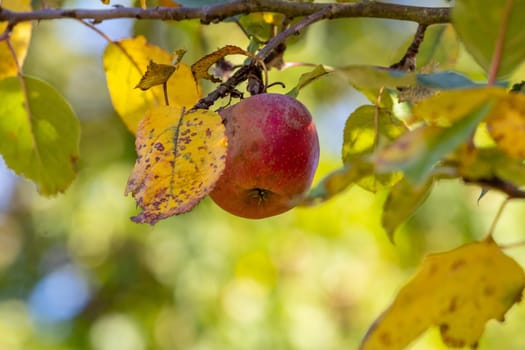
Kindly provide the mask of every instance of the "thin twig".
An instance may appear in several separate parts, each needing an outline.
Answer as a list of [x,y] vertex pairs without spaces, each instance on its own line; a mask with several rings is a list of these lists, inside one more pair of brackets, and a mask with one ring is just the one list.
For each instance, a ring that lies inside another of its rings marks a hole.
[[511,199],[525,199],[525,191],[506,181],[497,177],[495,177],[488,179],[475,179],[463,178],[462,180],[466,183],[479,185],[484,188],[493,189],[506,194]]
[[390,66],[390,68],[405,71],[414,71],[416,67],[416,57],[419,51],[419,48],[423,40],[426,29],[428,25],[423,23],[419,23],[413,40],[411,44],[407,49],[405,54],[400,61]]

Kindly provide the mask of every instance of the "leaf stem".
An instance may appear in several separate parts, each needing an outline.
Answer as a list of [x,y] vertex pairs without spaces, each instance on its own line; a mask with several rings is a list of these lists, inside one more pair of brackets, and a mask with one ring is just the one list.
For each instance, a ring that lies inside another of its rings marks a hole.
[[164,98],[166,106],[169,106],[169,100],[167,86],[167,82],[165,82],[162,84],[163,90]]
[[504,43],[508,26],[508,23],[512,8],[513,0],[507,0],[506,6],[503,13],[502,23],[499,29],[497,40],[495,44],[494,52],[492,57],[491,64],[489,68],[488,77],[488,85],[493,86],[496,81],[497,75],[501,61],[504,47]]

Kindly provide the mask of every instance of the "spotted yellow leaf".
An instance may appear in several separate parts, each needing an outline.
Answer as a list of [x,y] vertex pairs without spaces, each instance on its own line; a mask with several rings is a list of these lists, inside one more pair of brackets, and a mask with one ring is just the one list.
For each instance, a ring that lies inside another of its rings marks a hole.
[[253,56],[250,53],[236,46],[232,45],[227,45],[201,58],[191,66],[191,70],[196,80],[203,79],[210,80],[216,82],[220,82],[220,80],[214,77],[208,73],[209,68],[218,61],[228,55],[241,54],[249,57]]
[[512,305],[520,300],[525,283],[525,274],[521,266],[502,252],[500,248],[492,241],[483,241],[469,244],[448,252],[430,255],[423,262],[419,270],[410,282],[400,290],[393,303],[371,327],[360,346],[360,350],[402,350],[431,326],[438,326],[445,345],[456,347],[476,346],[488,320],[493,319],[502,321],[506,312]]
[[[131,132],[136,133],[139,122],[149,108],[165,104],[163,86],[155,86],[145,92],[134,88],[145,73],[151,60],[159,64],[170,65],[173,60],[172,55],[163,49],[148,43],[142,35],[109,44],[105,51],[103,59],[109,91],[114,108],[117,113]],[[184,106],[189,109],[202,97],[201,87],[194,79],[189,66],[183,63],[178,63],[177,68],[167,82],[167,92],[170,105]]]
[[136,137],[137,160],[128,181],[126,194],[131,192],[142,212],[131,219],[136,222],[153,224],[162,219],[189,211],[205,196],[210,192],[224,169],[227,144],[224,126],[218,113],[206,110],[199,110],[192,112],[186,112],[179,106],[160,106],[149,109],[139,125]]
[[500,98],[491,111],[487,121],[487,127],[498,148],[513,157],[525,159],[525,95],[518,93],[510,93]]
[[[17,24],[13,29],[9,38],[15,52],[19,65],[22,65],[26,55],[31,36],[31,22],[23,22]],[[15,59],[5,40],[0,41],[0,79],[12,76],[16,76],[18,71]],[[16,11],[31,11],[31,0],[2,0],[0,3],[0,7]],[[0,22],[0,33],[4,32],[8,24],[7,22]]]

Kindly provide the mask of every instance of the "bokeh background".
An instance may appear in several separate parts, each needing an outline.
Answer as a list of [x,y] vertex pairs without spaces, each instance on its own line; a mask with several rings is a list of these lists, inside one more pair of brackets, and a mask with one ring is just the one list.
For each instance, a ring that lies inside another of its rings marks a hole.
[[[138,213],[132,198],[122,195],[135,158],[133,137],[114,114],[105,84],[101,58],[106,42],[92,30],[73,20],[34,23],[32,42],[23,72],[49,81],[70,101],[82,124],[80,174],[66,193],[53,198],[41,198],[32,184],[7,170],[0,158],[0,350],[64,349],[129,350],[157,349],[216,350],[321,350],[356,349],[366,330],[388,305],[417,268],[424,254],[446,250],[483,237],[504,197],[491,191],[478,203],[480,189],[452,181],[441,182],[413,218],[397,232],[393,245],[380,226],[380,215],[385,193],[372,194],[355,187],[327,202],[313,208],[298,208],[277,217],[256,221],[235,218],[205,199],[189,214],[163,220],[153,227],[130,222],[129,217]],[[416,27],[413,23],[371,19],[347,19],[316,23],[304,34],[292,40],[285,55],[286,61],[320,63],[334,66],[369,64],[388,66],[400,58]],[[201,27],[197,21],[175,23],[117,20],[96,25],[114,40],[140,34],[169,51],[187,48],[186,63],[229,43],[246,48],[248,41],[234,23],[224,23]],[[311,111],[319,129],[322,152],[316,181],[341,165],[340,153],[344,123],[349,114],[367,100],[350,86],[344,76],[332,75],[309,85],[298,97]],[[504,324],[490,321],[478,349],[525,349],[525,306],[513,306]],[[503,244],[523,240],[525,206],[523,202],[510,203],[497,226],[496,239]],[[441,67],[453,66],[474,79],[484,79],[480,71],[451,34],[442,49]],[[300,67],[271,73],[271,79],[292,88],[300,75],[312,68]],[[411,349],[442,349],[437,330],[431,330],[411,345]],[[96,0],[47,1],[50,6],[97,8],[105,6]],[[518,247],[507,251],[525,267],[525,249]],[[418,5],[440,6],[451,5],[447,1],[417,1]],[[289,91],[275,86],[273,93]],[[111,1],[128,6],[130,1]]]

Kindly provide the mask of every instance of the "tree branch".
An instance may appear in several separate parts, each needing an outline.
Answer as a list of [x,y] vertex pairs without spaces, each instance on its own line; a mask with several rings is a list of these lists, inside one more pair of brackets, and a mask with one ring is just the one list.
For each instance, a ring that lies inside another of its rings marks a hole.
[[283,14],[290,18],[307,16],[330,7],[334,10],[331,18],[368,17],[411,21],[428,25],[438,23],[445,23],[450,21],[450,8],[436,8],[413,6],[408,6],[370,1],[354,3],[302,3],[279,0],[238,0],[229,3],[200,7],[181,7],[177,8],[165,7],[148,8],[148,9],[124,7],[116,7],[105,9],[52,9],[48,8],[27,12],[18,12],[9,10],[5,8],[0,8],[0,22],[9,22],[12,27],[21,22],[63,19],[68,18],[90,20],[96,23],[106,20],[129,18],[141,20],[146,19],[181,21],[191,19],[198,19],[205,24],[220,22],[226,18],[238,15],[256,12],[273,12]]
[[522,189],[500,178],[496,177],[491,177],[493,178],[475,179],[464,178],[462,179],[465,183],[472,184],[476,184],[481,186],[484,188],[488,188],[496,190],[503,193],[507,194],[509,199],[525,199],[525,190]]

